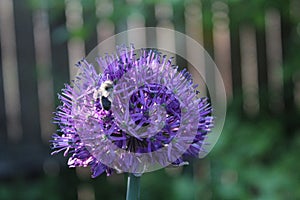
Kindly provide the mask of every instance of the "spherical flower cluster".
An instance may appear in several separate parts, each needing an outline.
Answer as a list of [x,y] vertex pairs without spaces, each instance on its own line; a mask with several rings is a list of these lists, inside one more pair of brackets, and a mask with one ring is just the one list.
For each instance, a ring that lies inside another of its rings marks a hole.
[[142,49],[138,52],[132,47],[119,47],[116,55],[108,55],[103,58],[96,58],[101,74],[89,63],[85,60],[80,61],[77,65],[79,72],[72,85],[66,84],[59,97],[61,104],[55,113],[54,122],[58,124],[59,129],[51,141],[53,154],[63,151],[65,156],[71,155],[68,161],[69,167],[91,167],[92,177],[96,177],[105,172],[109,176],[113,171],[124,172],[142,173],[170,165],[179,166],[187,164],[186,158],[190,156],[197,157],[201,151],[205,151],[205,140],[213,125],[213,118],[211,114],[211,107],[207,98],[198,98],[198,92],[190,74],[185,70],[179,71],[177,67],[172,65],[172,59],[168,59],[158,51]]

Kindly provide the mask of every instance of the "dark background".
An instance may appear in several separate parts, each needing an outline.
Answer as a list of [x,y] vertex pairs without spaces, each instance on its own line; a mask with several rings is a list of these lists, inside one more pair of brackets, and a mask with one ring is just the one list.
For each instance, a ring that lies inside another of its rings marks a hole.
[[[102,176],[95,179],[90,178],[89,169],[67,169],[67,158],[60,155],[50,156],[49,140],[56,127],[51,124],[52,113],[59,103],[56,95],[70,78],[70,66],[93,49],[100,42],[108,37],[127,29],[136,27],[153,26],[172,28],[191,36],[205,47],[217,64],[222,74],[226,88],[228,103],[227,117],[222,135],[212,152],[205,159],[192,161],[190,166],[177,169],[173,168],[165,169],[143,175],[142,180],[141,199],[276,199],[300,199],[300,163],[299,159],[300,145],[299,109],[300,105],[300,0],[210,0],[195,1],[165,0],[161,1],[149,0],[81,0],[1,0],[0,5],[0,177],[0,199],[125,199],[126,181],[124,175]],[[178,58],[177,62],[181,65],[187,64]]]

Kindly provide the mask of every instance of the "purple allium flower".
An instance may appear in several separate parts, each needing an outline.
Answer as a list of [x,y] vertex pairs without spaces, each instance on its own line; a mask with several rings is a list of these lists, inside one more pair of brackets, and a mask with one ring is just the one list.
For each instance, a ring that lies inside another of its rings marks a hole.
[[141,49],[138,55],[132,45],[131,49],[124,47],[118,48],[117,55],[108,55],[104,58],[97,58],[101,73],[97,73],[96,69],[84,59],[77,64],[80,72],[74,81],[72,86],[66,84],[59,98],[62,104],[57,109],[54,120],[59,126],[58,134],[54,134],[52,142],[53,154],[64,151],[64,155],[71,154],[68,163],[70,167],[83,167],[90,166],[92,171],[92,177],[96,177],[104,172],[110,175],[112,171],[123,172],[141,173],[161,168],[170,164],[176,166],[187,164],[186,158],[190,156],[197,157],[201,151],[204,151],[205,139],[214,123],[211,114],[211,107],[207,98],[199,98],[190,74],[185,70],[179,71],[178,67],[172,66],[172,61],[156,51]]

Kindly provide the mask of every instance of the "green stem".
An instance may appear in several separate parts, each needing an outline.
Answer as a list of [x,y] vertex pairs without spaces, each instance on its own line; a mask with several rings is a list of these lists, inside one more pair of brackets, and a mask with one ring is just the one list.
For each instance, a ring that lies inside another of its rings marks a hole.
[[128,175],[127,186],[127,191],[126,200],[139,200],[140,198],[140,177],[135,176],[135,175],[131,173]]

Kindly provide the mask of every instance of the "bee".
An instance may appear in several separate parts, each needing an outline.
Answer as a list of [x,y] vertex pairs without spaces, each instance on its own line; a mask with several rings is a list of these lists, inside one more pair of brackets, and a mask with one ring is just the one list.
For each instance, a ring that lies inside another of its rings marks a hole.
[[94,99],[98,99],[99,97],[100,101],[101,107],[106,110],[110,110],[112,101],[113,99],[113,82],[110,80],[106,80],[108,81],[103,82],[98,90],[95,91],[93,95]]

